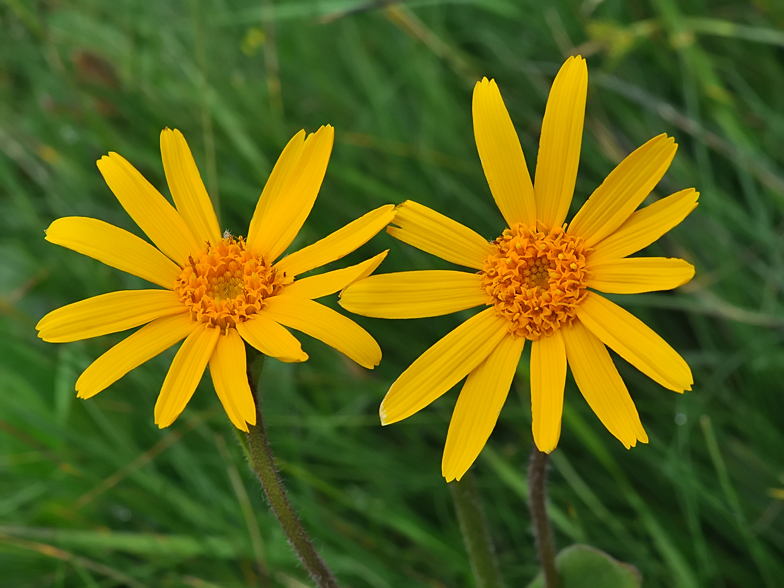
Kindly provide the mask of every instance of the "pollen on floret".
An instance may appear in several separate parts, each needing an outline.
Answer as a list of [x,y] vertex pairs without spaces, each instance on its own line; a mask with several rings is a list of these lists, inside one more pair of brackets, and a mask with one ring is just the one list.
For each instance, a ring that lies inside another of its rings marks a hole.
[[569,235],[560,227],[548,231],[541,225],[533,228],[521,223],[516,223],[491,244],[493,250],[483,264],[481,286],[488,296],[488,305],[494,305],[497,313],[507,319],[509,332],[514,336],[535,340],[543,336],[551,335],[557,329],[573,320],[579,306],[586,294],[586,254],[588,250],[582,238]]
[[190,311],[191,319],[225,331],[262,310],[266,305],[265,300],[281,291],[284,280],[265,258],[246,250],[244,239],[226,235],[215,247],[208,243],[205,250],[196,256],[190,256],[186,265],[175,283],[174,289],[181,301]]

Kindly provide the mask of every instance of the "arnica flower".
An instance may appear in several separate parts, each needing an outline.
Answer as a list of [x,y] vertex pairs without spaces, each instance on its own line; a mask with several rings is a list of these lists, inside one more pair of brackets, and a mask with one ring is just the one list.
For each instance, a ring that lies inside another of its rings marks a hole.
[[631,398],[605,345],[659,384],[678,393],[690,389],[693,381],[689,366],[666,342],[635,317],[596,292],[627,294],[673,289],[691,280],[695,268],[681,259],[630,257],[682,221],[697,204],[698,193],[688,188],[634,212],[661,179],[676,153],[676,143],[665,135],[656,136],[624,159],[594,192],[568,225],[564,223],[573,195],[580,153],[587,85],[587,67],[582,57],[569,57],[555,78],[545,110],[534,182],[530,178],[520,143],[495,82],[484,79],[476,84],[473,96],[473,122],[478,151],[491,192],[508,226],[490,243],[471,229],[411,200],[400,205],[389,234],[422,250],[475,271],[421,271],[376,275],[357,282],[342,292],[341,306],[360,315],[388,318],[415,318],[442,315],[480,306],[488,306],[451,332],[419,357],[391,386],[379,409],[383,425],[411,417],[467,376],[450,421],[441,470],[447,481],[461,478],[484,447],[506,398],[526,340],[531,340],[531,396],[533,438],[540,451],[550,452],[557,446],[560,434],[567,363],[583,396],[606,428],[628,448],[648,439]]
[[294,239],[310,213],[324,177],[333,144],[334,128],[327,126],[306,137],[302,130],[284,148],[257,203],[246,240],[220,231],[216,215],[186,141],[180,131],[165,129],[160,136],[163,166],[176,209],[124,158],[113,152],[96,163],[106,182],[127,212],[156,247],[129,232],[99,220],[80,217],[59,218],[46,230],[46,239],[156,284],[164,289],[118,291],[83,300],[50,312],[38,323],[39,337],[50,342],[70,342],[144,326],[95,360],[76,381],[78,397],[91,398],[136,367],[184,339],[165,378],[154,410],[155,422],[161,428],[171,425],[187,405],[208,364],[215,389],[232,423],[243,431],[256,422],[256,410],[246,374],[246,356],[243,340],[266,355],[288,362],[300,362],[309,358],[286,326],[303,332],[330,345],[364,367],[372,369],[381,359],[380,347],[368,333],[351,320],[313,300],[337,292],[356,279],[370,274],[385,257],[386,251],[358,265],[296,280],[296,276],[345,256],[369,240],[394,218],[393,205],[381,206],[321,240],[275,262]]

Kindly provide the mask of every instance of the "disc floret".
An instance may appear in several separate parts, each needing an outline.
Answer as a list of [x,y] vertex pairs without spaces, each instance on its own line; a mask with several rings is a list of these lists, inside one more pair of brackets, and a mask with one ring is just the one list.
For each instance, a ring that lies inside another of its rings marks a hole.
[[246,249],[243,237],[235,238],[228,234],[215,247],[208,243],[202,254],[189,256],[188,263],[176,281],[174,289],[181,301],[190,311],[192,320],[204,323],[211,327],[218,328],[225,332],[229,328],[234,327],[265,308],[267,299],[279,293],[283,286],[283,279],[265,258],[257,255]]
[[551,335],[556,330],[574,319],[578,307],[586,293],[586,247],[582,238],[569,235],[560,227],[548,231],[544,226],[530,227],[522,223],[516,223],[491,244],[493,250],[484,263],[482,271],[482,287],[488,295],[488,305],[494,304],[497,314],[509,320],[509,332],[514,336],[534,340]]

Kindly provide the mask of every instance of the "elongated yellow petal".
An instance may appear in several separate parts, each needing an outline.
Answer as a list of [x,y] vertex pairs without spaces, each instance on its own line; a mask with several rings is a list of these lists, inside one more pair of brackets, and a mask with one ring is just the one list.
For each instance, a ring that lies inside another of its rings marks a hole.
[[482,269],[484,260],[493,252],[488,241],[472,230],[457,222],[427,207],[412,201],[406,201],[397,207],[397,213],[392,226],[387,227],[387,232],[395,238],[452,263],[476,269]]
[[86,255],[110,266],[139,277],[171,290],[176,279],[181,272],[180,268],[153,246],[129,232],[99,220],[82,217],[66,217],[55,220],[46,231],[46,240]]
[[203,244],[207,242],[215,245],[221,240],[222,236],[214,209],[198,170],[191,151],[182,133],[178,129],[171,130],[167,128],[161,132],[160,141],[163,165],[167,180],[175,205],[197,239]]
[[266,311],[256,315],[249,321],[238,323],[236,328],[244,340],[262,353],[288,363],[306,361],[308,356],[301,348],[300,342],[284,327],[268,316]]
[[583,325],[601,341],[649,377],[666,388],[681,393],[692,388],[693,380],[691,371],[687,363],[672,347],[640,320],[622,308],[596,293],[589,292],[579,307],[577,315]]
[[530,226],[536,226],[536,205],[533,187],[519,139],[495,81],[484,78],[474,88],[472,108],[475,139],[480,159],[493,196],[498,207],[510,227],[516,222],[522,222]]
[[249,249],[255,250],[255,244],[262,229],[262,219],[267,218],[272,202],[277,200],[288,184],[291,175],[301,157],[305,142],[306,134],[304,130],[300,130],[289,142],[281,153],[272,171],[257,203],[250,225],[246,242]]
[[442,474],[448,483],[455,479],[459,481],[480,454],[497,422],[501,410],[507,397],[525,342],[525,338],[516,338],[507,334],[484,361],[469,374],[457,401],[450,423],[442,463]]
[[609,431],[628,449],[635,446],[638,440],[647,444],[648,438],[642,426],[635,406],[604,344],[582,325],[578,319],[562,329],[568,363],[579,389],[593,411]]
[[221,331],[215,328],[206,327],[200,324],[185,340],[176,354],[165,379],[154,409],[155,424],[162,428],[170,426],[182,412],[192,396],[201,379],[205,369],[216,345]]
[[97,296],[64,306],[49,313],[40,320],[36,327],[40,338],[48,342],[70,342],[122,331],[136,327],[162,317],[186,312],[186,308],[172,291],[165,290],[136,290],[113,292]]
[[580,156],[588,78],[587,67],[584,59],[579,56],[569,58],[562,66],[553,83],[547,103],[543,121],[534,182],[534,187],[537,215],[547,228],[560,227],[565,220],[573,196]]
[[385,205],[368,213],[313,244],[289,255],[279,261],[275,266],[279,272],[284,272],[287,277],[292,277],[339,259],[352,252],[367,242],[394,219],[395,213],[393,205]]
[[247,423],[256,425],[256,406],[248,382],[246,367],[246,353],[242,338],[235,329],[229,328],[226,333],[220,335],[209,360],[210,372],[216,392],[230,420],[238,429],[248,432]]
[[590,259],[587,267],[590,277],[586,282],[587,286],[605,293],[630,294],[672,289],[680,286],[690,281],[695,271],[693,266],[684,260],[675,258],[625,258],[618,260],[609,260],[592,263]]
[[302,298],[315,299],[337,292],[356,281],[369,276],[385,258],[389,250],[387,250],[359,264],[322,274],[301,279],[286,287],[281,295],[285,296],[292,295]]
[[507,334],[507,320],[496,315],[494,308],[488,308],[463,323],[432,346],[404,371],[392,385],[383,400],[379,410],[382,425],[387,425],[409,417],[434,401],[450,389],[487,358],[492,351]]
[[568,228],[568,233],[585,238],[587,246],[591,247],[609,235],[624,223],[662,178],[669,166],[677,150],[677,145],[672,138],[662,134],[650,140],[628,156],[614,169],[594,192],[573,219]]
[[444,315],[486,304],[489,298],[481,286],[482,276],[461,271],[439,270],[425,270],[375,275],[356,282],[345,289],[341,296],[340,303],[343,308],[360,315],[383,318],[418,318]]
[[289,296],[277,296],[269,299],[269,304],[264,314],[283,325],[305,333],[323,342],[339,351],[360,365],[372,370],[381,361],[381,349],[371,335],[350,319],[329,308],[311,300]]
[[684,219],[696,207],[699,194],[692,187],[675,193],[633,213],[618,229],[595,245],[594,249],[590,254],[590,262],[594,262],[612,259],[619,259],[637,252],[654,242]]
[[188,314],[179,314],[154,320],[111,348],[92,363],[79,377],[75,387],[78,397],[86,399],[98,394],[132,370],[161,353],[186,337],[198,327],[198,323],[193,322]]
[[264,254],[271,260],[277,259],[291,243],[299,231],[312,208],[324,177],[334,141],[334,129],[328,125],[321,128],[305,140],[300,157],[288,175],[277,196],[270,199],[268,207],[261,216],[258,223],[258,230],[247,245],[258,254]]
[[123,207],[135,222],[162,252],[184,268],[190,255],[200,252],[203,248],[177,210],[126,160],[118,154],[112,152],[97,161],[97,165],[107,184]]
[[542,452],[549,453],[556,448],[560,437],[565,383],[567,364],[565,347],[560,330],[555,330],[551,336],[546,336],[532,342],[531,355],[531,380],[532,430],[536,446]]

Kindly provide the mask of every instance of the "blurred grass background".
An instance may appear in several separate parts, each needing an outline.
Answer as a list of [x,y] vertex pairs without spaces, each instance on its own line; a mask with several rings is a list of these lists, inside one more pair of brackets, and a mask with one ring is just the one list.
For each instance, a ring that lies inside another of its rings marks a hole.
[[[250,475],[207,377],[176,424],[161,432],[153,423],[152,408],[174,350],[144,365],[89,402],[76,400],[73,386],[79,373],[121,335],[59,346],[38,341],[33,325],[55,307],[116,289],[139,287],[143,282],[44,241],[43,231],[56,217],[77,215],[97,217],[139,233],[103,182],[93,162],[108,151],[120,152],[167,194],[158,147],[159,130],[169,125],[185,132],[225,229],[244,235],[254,206],[279,151],[297,130],[332,123],[337,140],[320,197],[295,246],[307,245],[378,205],[410,199],[430,205],[493,239],[503,228],[476,155],[470,114],[472,85],[484,75],[497,79],[533,171],[548,86],[566,55],[579,52],[588,59],[590,83],[582,157],[572,214],[622,157],[654,135],[667,131],[681,144],[673,166],[648,202],[691,185],[702,193],[699,208],[649,252],[684,257],[698,267],[692,283],[676,292],[622,297],[622,303],[666,338],[692,364],[695,391],[679,396],[664,390],[616,357],[651,441],[628,452],[600,425],[569,378],[561,443],[553,455],[550,491],[558,545],[585,541],[639,567],[647,588],[784,586],[784,505],[769,489],[784,486],[784,235],[784,4],[775,0],[514,1],[506,0],[419,1],[393,5],[352,0],[291,1],[195,0],[181,2],[8,0],[0,5],[0,528],[0,587],[309,586]],[[302,337],[311,361],[296,366],[269,361],[263,381],[263,409],[292,501],[345,587],[471,587],[472,581],[447,486],[440,475],[440,459],[456,389],[410,420],[381,429],[376,409],[390,382],[420,353],[463,319],[450,317],[412,321],[357,320],[375,335],[386,353],[379,369],[367,373],[322,344]],[[524,586],[537,572],[526,502],[524,468],[532,445],[526,360],[496,428],[475,469],[508,586]],[[441,267],[440,262],[382,234],[349,258],[353,263],[390,247],[381,271]]]

